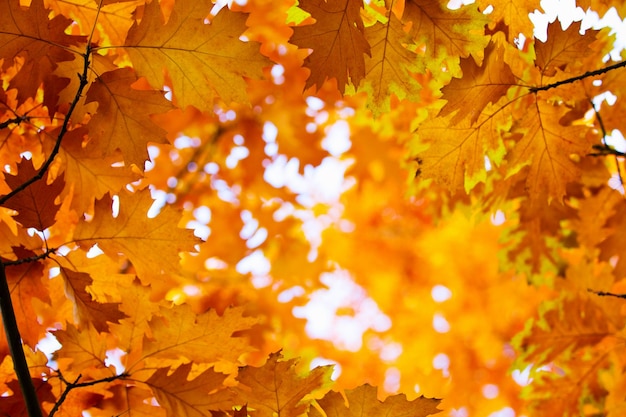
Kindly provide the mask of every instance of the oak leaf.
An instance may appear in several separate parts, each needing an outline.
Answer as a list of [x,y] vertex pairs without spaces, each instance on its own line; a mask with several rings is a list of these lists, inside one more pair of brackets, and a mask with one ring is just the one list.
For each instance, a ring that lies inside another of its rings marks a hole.
[[410,36],[405,32],[403,23],[391,12],[385,24],[376,24],[365,29],[366,38],[371,46],[371,56],[365,59],[366,73],[366,79],[369,83],[365,90],[371,89],[371,93],[368,97],[370,105],[375,113],[388,108],[390,95],[393,94],[400,99],[408,98],[414,100],[419,96],[420,86],[412,74],[419,72],[418,55],[407,48],[413,46]]
[[[167,22],[164,25],[159,2],[152,2],[146,5],[141,23],[136,23],[131,27],[124,45],[138,74],[147,78],[153,86],[160,88],[164,85],[163,66],[167,69],[178,105],[183,108],[191,104],[201,109],[212,107],[216,95],[227,103],[234,101],[246,102],[246,84],[243,77],[261,78],[263,67],[270,66],[270,61],[259,53],[257,45],[253,42],[244,42],[239,39],[246,29],[246,14],[223,9],[208,24],[204,23],[210,11],[209,3],[192,0],[177,0]],[[156,65],[157,61],[163,65]]]
[[305,0],[299,2],[299,7],[309,13],[315,20],[314,24],[299,26],[295,27],[290,42],[301,48],[308,48],[312,50],[311,54],[307,57],[304,64],[311,72],[306,84],[307,88],[315,84],[319,90],[327,79],[333,78],[337,79],[337,88],[343,93],[347,84],[351,83],[357,87],[365,74],[364,55],[370,55],[370,46],[364,35],[364,25],[360,14],[364,3],[360,0],[345,0],[329,2],[324,0]]
[[153,317],[149,322],[151,333],[150,337],[146,336],[143,343],[142,357],[155,363],[162,364],[169,363],[175,365],[182,363],[220,364],[227,369],[232,368],[230,364],[237,363],[240,356],[253,350],[246,338],[235,336],[235,333],[247,330],[258,322],[258,318],[243,316],[243,309],[238,307],[228,309],[220,316],[213,309],[199,315],[194,313],[188,305],[181,305],[167,309],[162,307],[160,316]]
[[[33,323],[33,318],[38,316],[38,312],[34,305],[35,299],[49,305],[51,302],[49,292],[48,280],[44,278],[44,268],[41,262],[33,262],[9,266],[5,267],[5,271],[15,313],[16,313],[21,336],[25,344],[34,348],[43,336],[45,332],[45,324],[38,322]],[[35,253],[22,247],[16,247],[12,250],[19,259],[33,257]]]
[[283,360],[281,353],[277,352],[270,355],[265,365],[259,368],[247,367],[240,370],[238,377],[239,385],[232,388],[237,394],[238,400],[242,405],[246,405],[251,416],[266,417],[297,417],[306,412],[312,399],[309,395],[314,391],[324,387],[329,383],[332,370],[330,366],[318,367],[302,377],[296,371],[297,359]]
[[440,71],[439,65],[443,61],[455,60],[459,57],[465,58],[471,55],[478,61],[482,60],[483,50],[489,41],[489,37],[484,35],[484,28],[490,19],[473,6],[464,6],[456,10],[448,9],[445,3],[438,0],[406,0],[404,12],[401,19],[403,23],[411,22],[409,33],[413,40],[417,45],[425,47],[424,58],[425,67]]
[[[28,99],[35,96],[39,87],[43,84],[45,101],[49,103],[56,103],[56,97],[45,97],[52,92],[57,92],[57,83],[63,82],[51,73],[59,62],[70,61],[76,58],[69,49],[84,38],[65,34],[65,29],[73,22],[63,16],[59,16],[49,19],[49,10],[45,9],[43,0],[33,0],[26,11],[20,6],[20,2],[12,0],[1,0],[0,9],[4,11],[0,16],[0,58],[3,58],[2,69],[5,70],[14,64],[14,59],[18,57],[24,58],[24,63],[18,72],[9,84],[9,88],[17,88],[17,97],[18,103],[22,103]],[[54,113],[54,108],[49,108],[50,113]]]
[[87,133],[86,128],[78,128],[67,133],[63,139],[58,158],[65,162],[62,167],[66,184],[64,193],[72,192],[71,207],[79,213],[91,212],[95,200],[100,199],[108,193],[113,194],[117,193],[126,185],[139,179],[140,175],[129,166],[119,164],[121,156],[116,153],[105,157],[98,145],[89,142],[83,147],[84,137]]
[[92,377],[105,376],[110,376],[112,369],[108,369],[105,363],[106,352],[108,348],[108,345],[106,333],[99,333],[93,326],[88,324],[85,328],[81,330],[72,324],[68,324],[64,330],[58,330],[53,333],[55,337],[61,345],[61,348],[54,353],[56,359],[63,368],[65,376],[70,379],[76,378],[79,375]]
[[[335,391],[331,391],[318,401],[319,406],[325,411],[326,416],[363,417],[371,417],[383,415],[389,417],[424,417],[441,412],[437,407],[441,400],[432,398],[426,398],[422,396],[413,400],[409,401],[404,394],[400,394],[388,397],[383,401],[378,400],[377,395],[377,388],[366,384],[354,389],[345,391],[345,397],[340,393]],[[310,417],[322,417],[322,414],[315,408],[311,408]]]
[[108,323],[117,323],[126,316],[119,309],[119,303],[104,303],[96,301],[86,288],[92,285],[93,280],[89,274],[82,272],[73,271],[67,268],[61,267],[61,275],[64,280],[67,295],[74,305],[74,311],[78,324],[83,327],[91,323],[98,332],[106,332],[109,330]]
[[157,217],[150,219],[145,218],[153,202],[149,189],[145,189],[134,193],[123,192],[119,194],[119,212],[115,218],[112,212],[112,198],[108,195],[96,201],[92,221],[81,221],[76,227],[74,239],[80,246],[88,248],[97,243],[102,250],[113,254],[122,253],[132,262],[140,279],[148,282],[162,274],[176,274],[179,268],[179,251],[194,251],[194,246],[198,241],[190,230],[181,229],[176,226],[180,218],[171,207],[165,207]]
[[515,145],[506,158],[511,165],[511,169],[528,165],[528,169],[523,171],[522,175],[526,175],[525,184],[532,203],[539,199],[547,198],[548,201],[556,200],[560,201],[566,193],[566,184],[581,180],[582,171],[581,166],[576,160],[585,156],[591,151],[592,145],[598,141],[586,127],[578,124],[572,124],[565,126],[560,123],[561,119],[570,110],[566,107],[547,101],[540,92],[535,96],[529,96],[518,102],[519,110],[521,116],[511,130],[516,133],[517,139]]
[[447,102],[438,115],[444,117],[453,112],[458,110],[455,116],[449,120],[450,125],[454,126],[465,117],[469,117],[471,125],[478,119],[482,110],[490,103],[494,103],[504,96],[510,87],[515,84],[516,80],[509,66],[504,59],[504,41],[497,42],[493,40],[485,49],[482,65],[477,65],[474,59],[470,58],[461,59],[461,67],[463,74],[461,78],[453,78],[449,84],[442,88],[443,97]]
[[562,361],[574,352],[587,346],[593,346],[614,332],[609,323],[605,318],[604,313],[597,305],[588,298],[579,297],[563,300],[562,305],[553,302],[551,308],[547,309],[539,321],[535,322],[527,331],[519,336],[519,344],[525,351],[523,355],[524,361],[539,365],[550,363],[558,358]]
[[[35,228],[40,231],[47,229],[55,223],[55,216],[59,209],[60,205],[56,203],[57,198],[61,192],[65,185],[63,177],[58,177],[49,184],[47,184],[48,173],[46,173],[42,179],[33,183],[10,198],[3,206],[17,211],[18,215],[14,218],[26,228]],[[38,174],[38,170],[34,168],[32,160],[28,159],[24,159],[17,166],[18,171],[16,175],[5,173],[5,180],[7,184],[12,190],[16,190],[26,182],[30,180]]]
[[471,190],[477,183],[486,181],[486,157],[493,165],[498,165],[504,157],[504,143],[500,134],[511,126],[511,115],[498,103],[497,105],[488,105],[479,116],[476,123],[472,124],[469,118],[465,118],[456,123],[451,122],[457,118],[459,114],[449,114],[445,117],[432,118],[419,126],[417,133],[423,142],[430,145],[426,150],[416,152],[419,164],[418,178],[432,179],[454,193]]
[[567,73],[577,75],[582,69],[589,57],[595,57],[595,53],[591,48],[592,44],[596,41],[596,35],[599,31],[590,29],[586,30],[584,35],[580,35],[581,22],[576,22],[572,24],[565,30],[562,29],[560,23],[555,22],[548,25],[548,36],[546,42],[535,42],[535,51],[536,55],[535,64],[541,71],[542,75],[549,76],[555,75],[557,69]]
[[149,117],[153,114],[164,113],[174,108],[171,103],[165,99],[162,92],[136,90],[131,85],[138,80],[132,68],[121,68],[101,75],[90,86],[86,96],[85,103],[98,102],[97,111],[87,125],[92,143],[103,152],[104,157],[112,155],[116,149],[120,149],[127,165],[134,164],[142,170],[148,157],[147,143],[167,143],[166,131],[157,126]]
[[188,378],[193,364],[183,364],[170,374],[170,368],[159,368],[145,382],[152,390],[160,406],[164,407],[170,416],[185,417],[207,417],[212,415],[210,411],[228,407],[230,403],[228,398],[233,396],[227,391],[223,389],[226,375],[215,372],[211,367],[190,380]]

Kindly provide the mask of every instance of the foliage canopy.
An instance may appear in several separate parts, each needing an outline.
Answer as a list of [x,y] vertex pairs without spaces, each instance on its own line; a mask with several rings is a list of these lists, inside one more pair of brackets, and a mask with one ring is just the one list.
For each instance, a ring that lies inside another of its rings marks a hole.
[[[623,151],[606,141],[624,129],[623,72],[612,29],[587,28],[579,19],[567,25],[551,17],[545,40],[538,39],[529,15],[539,16],[539,2],[491,0],[456,6],[439,0],[250,0],[226,5],[196,0],[0,0],[0,156],[3,169],[0,184],[0,300],[5,329],[0,334],[0,416],[148,416],[279,417],[347,415],[364,416],[490,415],[498,411],[536,416],[621,415],[626,411],[625,295]],[[579,7],[606,16],[626,14],[603,0],[580,0]],[[42,340],[59,342],[44,354]]]

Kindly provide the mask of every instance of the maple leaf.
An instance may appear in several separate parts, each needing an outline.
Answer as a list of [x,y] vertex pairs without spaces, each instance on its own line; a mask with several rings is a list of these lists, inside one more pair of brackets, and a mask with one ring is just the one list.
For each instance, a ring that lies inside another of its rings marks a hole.
[[146,219],[146,215],[153,203],[149,190],[145,189],[132,194],[125,192],[119,193],[119,213],[115,218],[111,212],[112,200],[108,195],[101,199],[96,201],[93,218],[90,222],[82,221],[75,227],[74,240],[84,247],[91,247],[96,243],[106,252],[116,253],[121,252],[132,262],[137,271],[139,278],[148,282],[162,274],[177,274],[179,262],[179,251],[193,251],[195,245],[198,241],[193,235],[193,231],[177,228],[179,217],[171,207],[165,207],[157,217],[150,219]]
[[329,383],[332,370],[330,366],[317,367],[305,376],[299,376],[296,371],[297,359],[282,360],[282,354],[278,352],[270,355],[264,366],[258,368],[248,367],[241,369],[237,378],[240,384],[231,389],[237,393],[238,399],[242,405],[246,405],[251,416],[268,417],[278,416],[285,417],[296,417],[301,415],[307,410],[312,399],[309,394],[323,387]]
[[85,100],[87,104],[94,101],[98,102],[97,111],[88,124],[91,139],[96,147],[102,150],[104,156],[112,155],[116,149],[120,149],[127,165],[133,164],[142,169],[148,157],[147,146],[149,142],[158,143],[167,143],[164,130],[160,128],[150,119],[150,114],[165,113],[173,108],[172,104],[164,98],[162,92],[134,90],[131,85],[138,80],[132,68],[122,68],[101,75],[90,86]]
[[365,64],[363,55],[370,55],[370,46],[364,35],[364,25],[360,15],[364,3],[360,0],[345,0],[330,2],[323,0],[304,0],[299,3],[299,7],[307,12],[317,21],[313,24],[295,27],[290,42],[301,48],[308,48],[312,50],[311,54],[305,59],[305,67],[310,68],[311,74],[307,80],[306,88],[315,84],[319,90],[327,79],[336,78],[339,91],[344,93],[346,85],[350,82],[357,87],[365,74]]
[[[258,322],[258,318],[244,317],[242,308],[228,308],[221,317],[213,309],[201,314],[194,314],[189,306],[181,305],[169,309],[161,308],[160,316],[154,317],[150,321],[151,336],[144,338],[142,354],[143,359],[149,358],[152,362],[163,364],[168,360],[175,364],[184,363],[223,364],[236,363],[241,355],[252,350],[246,338],[234,336],[234,333],[249,329]],[[171,331],[176,328],[176,332]]]
[[[14,64],[14,59],[18,56],[25,59],[24,64],[9,84],[10,88],[17,88],[17,103],[22,103],[36,94],[38,88],[43,84],[45,97],[55,91],[59,78],[51,74],[58,62],[71,61],[76,57],[69,51],[70,47],[77,44],[83,38],[64,34],[65,29],[71,24],[70,20],[62,16],[56,16],[49,21],[49,11],[44,8],[43,0],[33,0],[27,10],[23,9],[17,1],[7,0],[1,0],[0,9],[4,11],[0,17],[0,26],[2,30],[0,34],[0,55],[3,59],[2,69],[6,70],[10,66]],[[46,98],[47,103],[56,103],[56,98]],[[49,108],[51,115],[55,109]]]
[[270,61],[260,55],[254,42],[243,42],[239,38],[246,29],[245,22],[246,18],[245,14],[223,9],[211,20],[210,24],[204,23],[210,10],[206,3],[193,0],[184,0],[176,2],[167,22],[163,25],[160,7],[156,1],[146,5],[141,23],[136,23],[131,27],[124,45],[138,74],[146,77],[153,86],[161,87],[163,83],[163,66],[155,65],[156,61],[164,64],[172,81],[173,91],[180,107],[193,105],[199,108],[211,108],[216,97],[215,93],[227,103],[234,101],[246,101],[244,77],[259,79],[262,75],[262,68],[270,65]]
[[438,115],[444,117],[453,112],[458,110],[457,114],[449,121],[449,125],[456,125],[465,117],[470,117],[470,125],[477,121],[480,115],[480,111],[490,103],[494,103],[504,96],[510,87],[515,84],[516,80],[511,71],[509,66],[504,60],[504,49],[503,40],[496,43],[493,39],[484,52],[485,56],[481,66],[477,65],[474,59],[466,58],[461,60],[461,68],[464,75],[460,78],[453,78],[449,84],[442,88],[443,97],[447,102]]
[[[57,198],[61,192],[65,184],[62,177],[58,177],[49,184],[47,184],[47,173],[41,180],[37,181],[16,194],[5,203],[5,207],[18,211],[18,215],[14,218],[21,223],[24,227],[28,228],[32,227],[42,231],[52,226],[55,222],[55,216],[59,209],[60,205],[56,203]],[[11,190],[15,190],[22,186],[26,181],[30,180],[38,174],[38,170],[34,168],[32,160],[27,159],[23,159],[17,166],[18,172],[16,175],[5,173],[5,180]]]
[[108,322],[113,323],[118,323],[120,319],[126,317],[118,308],[119,303],[103,303],[93,300],[92,295],[87,291],[87,287],[91,285],[93,281],[89,274],[75,271],[65,268],[61,268],[61,275],[64,279],[67,296],[73,302],[75,314],[78,323],[82,326],[91,323],[95,329],[101,332],[108,332]]
[[228,407],[230,394],[223,385],[226,375],[218,373],[210,368],[189,380],[188,377],[193,364],[185,364],[180,366],[171,374],[169,368],[160,368],[149,377],[145,382],[152,390],[159,404],[166,409],[169,415],[184,417],[200,417],[213,415],[210,411]]
[[[442,412],[437,407],[440,402],[439,399],[426,398],[422,396],[411,401],[407,400],[405,394],[400,394],[388,397],[383,401],[378,400],[377,395],[377,389],[369,384],[365,384],[354,389],[345,391],[345,399],[339,392],[331,391],[317,402],[327,416],[331,415],[352,416],[377,416],[384,415],[390,417],[400,417],[404,416],[419,417],[423,417]],[[316,408],[312,408],[309,414],[312,417],[321,417],[322,415]]]

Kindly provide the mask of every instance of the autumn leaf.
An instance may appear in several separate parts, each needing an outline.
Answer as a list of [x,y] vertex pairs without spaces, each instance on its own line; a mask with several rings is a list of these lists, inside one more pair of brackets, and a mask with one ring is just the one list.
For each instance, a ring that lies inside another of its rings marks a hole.
[[[143,359],[148,358],[151,362],[163,364],[168,363],[176,364],[187,363],[220,364],[228,369],[228,365],[232,363],[237,364],[240,356],[252,350],[245,337],[236,337],[235,333],[250,329],[258,320],[251,317],[245,317],[241,308],[234,308],[228,309],[220,316],[213,309],[201,314],[194,314],[188,306],[182,305],[167,309],[161,309],[160,316],[152,318],[150,322],[151,336],[144,339],[142,354]],[[176,328],[176,332],[171,331]]]
[[106,367],[104,360],[107,349],[107,342],[106,333],[99,333],[92,325],[88,324],[82,330],[71,324],[68,324],[64,330],[58,330],[54,332],[54,336],[62,346],[55,354],[56,360],[63,364],[65,372],[67,378],[76,378],[79,374],[86,377],[111,376],[111,370]]
[[561,200],[566,193],[567,184],[579,180],[582,174],[581,167],[576,161],[589,153],[595,140],[595,134],[586,130],[583,126],[573,124],[565,126],[559,122],[567,111],[566,107],[546,101],[540,93],[535,97],[528,96],[527,100],[520,102],[523,113],[517,124],[513,127],[513,131],[518,134],[514,148],[506,158],[513,167],[528,166],[528,171],[525,171],[527,190],[533,201],[542,198]]
[[300,377],[296,371],[297,359],[283,360],[281,353],[277,352],[270,355],[266,363],[261,368],[248,367],[241,369],[237,378],[240,384],[233,388],[237,395],[237,400],[243,405],[247,405],[249,412],[251,416],[267,417],[274,416],[297,417],[306,412],[312,399],[309,394],[326,386],[330,379],[331,367],[317,367],[308,374]]
[[484,36],[484,27],[489,19],[472,6],[463,6],[456,10],[447,9],[443,2],[435,0],[406,0],[402,17],[402,23],[411,22],[409,33],[415,43],[419,46],[424,46],[425,50],[424,57],[424,66],[433,69],[432,64],[438,64],[442,60],[461,58],[466,58],[471,55],[476,61],[481,61],[483,56],[483,50],[487,45],[488,37]]
[[[44,83],[44,96],[56,89],[56,84],[62,81],[51,73],[59,62],[70,61],[76,57],[70,51],[72,46],[76,45],[82,38],[65,34],[65,30],[72,21],[60,15],[49,20],[49,11],[44,8],[43,0],[33,0],[28,9],[24,10],[18,2],[10,0],[1,0],[0,9],[5,11],[0,18],[0,26],[2,30],[0,34],[0,55],[3,59],[2,69],[5,70],[14,63],[14,59],[20,57],[24,62],[17,74],[10,82],[10,87],[17,89],[17,94],[18,103],[22,103],[35,95],[40,85]],[[56,98],[46,97],[48,103],[56,104]],[[49,108],[51,115],[54,108]]]
[[[244,42],[239,39],[246,29],[245,22],[246,18],[245,14],[223,9],[208,24],[204,22],[211,10],[207,3],[190,0],[176,2],[168,21],[163,25],[160,7],[157,1],[147,4],[141,23],[136,23],[131,27],[124,45],[138,74],[146,77],[153,86],[160,88],[164,85],[163,68],[167,69],[178,105],[183,108],[191,104],[201,109],[212,106],[217,96],[227,103],[233,101],[245,101],[246,84],[243,77],[258,78],[262,77],[262,68],[270,65],[269,61],[258,52],[258,47],[252,42]],[[163,62],[159,67],[153,62]]]
[[61,268],[61,275],[64,279],[66,291],[69,299],[73,302],[78,324],[82,327],[91,323],[97,331],[102,332],[108,331],[108,323],[118,323],[120,319],[126,317],[118,308],[119,303],[102,303],[94,300],[92,296],[87,289],[93,281],[89,274],[78,272],[65,268]]
[[[454,193],[471,190],[480,182],[485,182],[487,173],[486,162],[496,165],[502,161],[504,154],[504,143],[501,135],[510,125],[511,121],[510,114],[499,105],[487,105],[475,123],[471,123],[472,116],[463,118],[462,114],[449,114],[444,118],[434,118],[422,124],[418,129],[417,133],[424,143],[431,144],[426,150],[416,152],[419,164],[419,179],[432,179]],[[460,117],[462,119],[456,123],[452,120]]]
[[134,90],[131,85],[138,80],[132,68],[124,68],[102,74],[91,85],[87,92],[86,103],[94,102],[98,103],[97,111],[87,126],[90,132],[94,146],[102,150],[104,156],[111,156],[117,148],[121,151],[127,165],[133,164],[142,169],[148,157],[147,143],[167,143],[164,130],[158,127],[149,117],[154,114],[167,112],[173,108],[170,102],[165,99],[162,92]]
[[311,70],[311,74],[307,80],[306,88],[315,85],[319,89],[327,79],[336,78],[337,82],[337,87],[343,94],[346,85],[351,83],[357,87],[365,75],[365,64],[363,55],[370,55],[370,46],[364,35],[364,25],[360,14],[363,7],[363,2],[359,0],[343,0],[339,2],[328,2],[324,0],[307,0],[299,2],[299,7],[309,13],[316,23],[295,27],[290,42],[301,48],[308,48],[312,50],[311,54],[305,59],[305,66]]
[[[566,357],[576,351],[587,346],[593,346],[605,337],[612,333],[610,326],[604,318],[603,312],[589,298],[565,299],[560,309],[554,308],[548,309],[539,320],[518,340],[524,352],[524,361],[540,364],[549,363],[562,356]],[[567,316],[567,320],[562,319]]]
[[[326,415],[359,416],[377,416],[383,414],[390,417],[399,416],[423,417],[442,412],[437,407],[440,402],[439,399],[426,398],[422,396],[411,401],[407,400],[405,394],[400,394],[388,397],[383,401],[378,400],[377,395],[377,388],[367,384],[354,389],[345,391],[345,397],[340,393],[332,390],[317,402]],[[316,408],[312,408],[310,414],[313,417],[321,417],[322,415]]]
[[107,194],[116,194],[127,184],[139,179],[139,175],[129,166],[119,164],[121,156],[115,153],[106,157],[97,145],[90,142],[83,146],[84,137],[87,132],[85,128],[72,130],[65,135],[59,154],[59,159],[64,160],[64,177],[66,181],[65,193],[73,192],[72,207],[80,214],[91,210],[95,201],[102,198]]
[[[58,211],[60,206],[57,202],[57,198],[65,185],[63,177],[58,177],[49,184],[47,184],[47,174],[42,179],[32,184],[12,197],[5,203],[5,207],[10,208],[19,212],[14,218],[26,228],[32,227],[42,231],[52,226],[55,222],[55,216]],[[32,160],[24,159],[17,166],[18,171],[16,175],[5,173],[5,180],[7,184],[14,191],[30,180],[38,174],[38,170],[34,168]]]
[[375,112],[388,107],[387,103],[391,94],[395,94],[400,99],[419,97],[420,86],[415,79],[412,74],[418,72],[417,55],[406,48],[412,44],[412,40],[404,30],[403,24],[396,18],[394,14],[390,14],[387,21],[383,24],[378,24],[365,29],[365,36],[371,47],[371,56],[365,59],[366,73],[366,80],[370,82],[366,89],[371,89],[370,102]]
[[225,391],[223,385],[226,375],[218,373],[211,368],[194,377],[190,381],[189,376],[192,364],[183,364],[170,373],[170,368],[160,368],[145,382],[152,390],[159,404],[166,409],[169,415],[191,417],[212,416],[211,410],[217,410],[223,407],[229,398],[229,393]]
[[441,110],[439,116],[444,117],[453,112],[458,111],[454,117],[449,120],[450,125],[456,126],[464,117],[470,117],[470,124],[474,124],[479,117],[478,109],[484,109],[488,104],[497,102],[516,81],[508,65],[504,60],[504,48],[503,41],[497,42],[493,40],[486,49],[482,66],[478,66],[472,58],[461,59],[461,68],[464,75],[460,78],[453,78],[449,84],[442,88],[443,98],[448,101]]
[[535,63],[543,75],[550,76],[554,76],[557,69],[570,74],[574,74],[579,71],[583,63],[592,53],[591,47],[596,39],[597,30],[586,30],[584,35],[580,35],[581,23],[577,22],[573,23],[565,30],[561,29],[560,24],[555,22],[548,25],[548,37],[546,42],[535,42],[535,49],[536,56]]
[[123,252],[133,264],[140,278],[148,282],[162,274],[177,274],[179,262],[178,251],[193,251],[197,240],[193,236],[193,231],[181,229],[176,226],[179,218],[172,208],[166,206],[159,215],[152,219],[146,219],[147,213],[153,203],[149,190],[143,190],[132,194],[125,192],[119,193],[119,212],[115,218],[111,211],[112,199],[108,195],[101,199],[96,201],[94,214],[94,218],[89,222],[83,221],[78,224],[73,237],[81,246],[89,248],[96,243],[103,249],[114,253]]

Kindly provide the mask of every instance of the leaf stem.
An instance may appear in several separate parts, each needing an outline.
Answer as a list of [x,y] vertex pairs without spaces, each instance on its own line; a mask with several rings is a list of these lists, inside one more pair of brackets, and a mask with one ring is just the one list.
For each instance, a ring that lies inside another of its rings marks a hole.
[[14,310],[12,303],[10,291],[5,270],[5,264],[0,261],[0,310],[2,314],[3,323],[15,372],[17,376],[22,394],[25,402],[29,417],[43,417],[42,413],[36,393],[35,387],[31,378],[24,352]]
[[619,68],[626,67],[626,60],[621,62],[601,69],[586,72],[578,76],[573,77],[540,87],[529,87],[529,91],[535,93],[540,91],[544,91],[577,81],[582,80],[586,78],[591,77],[605,73]]

